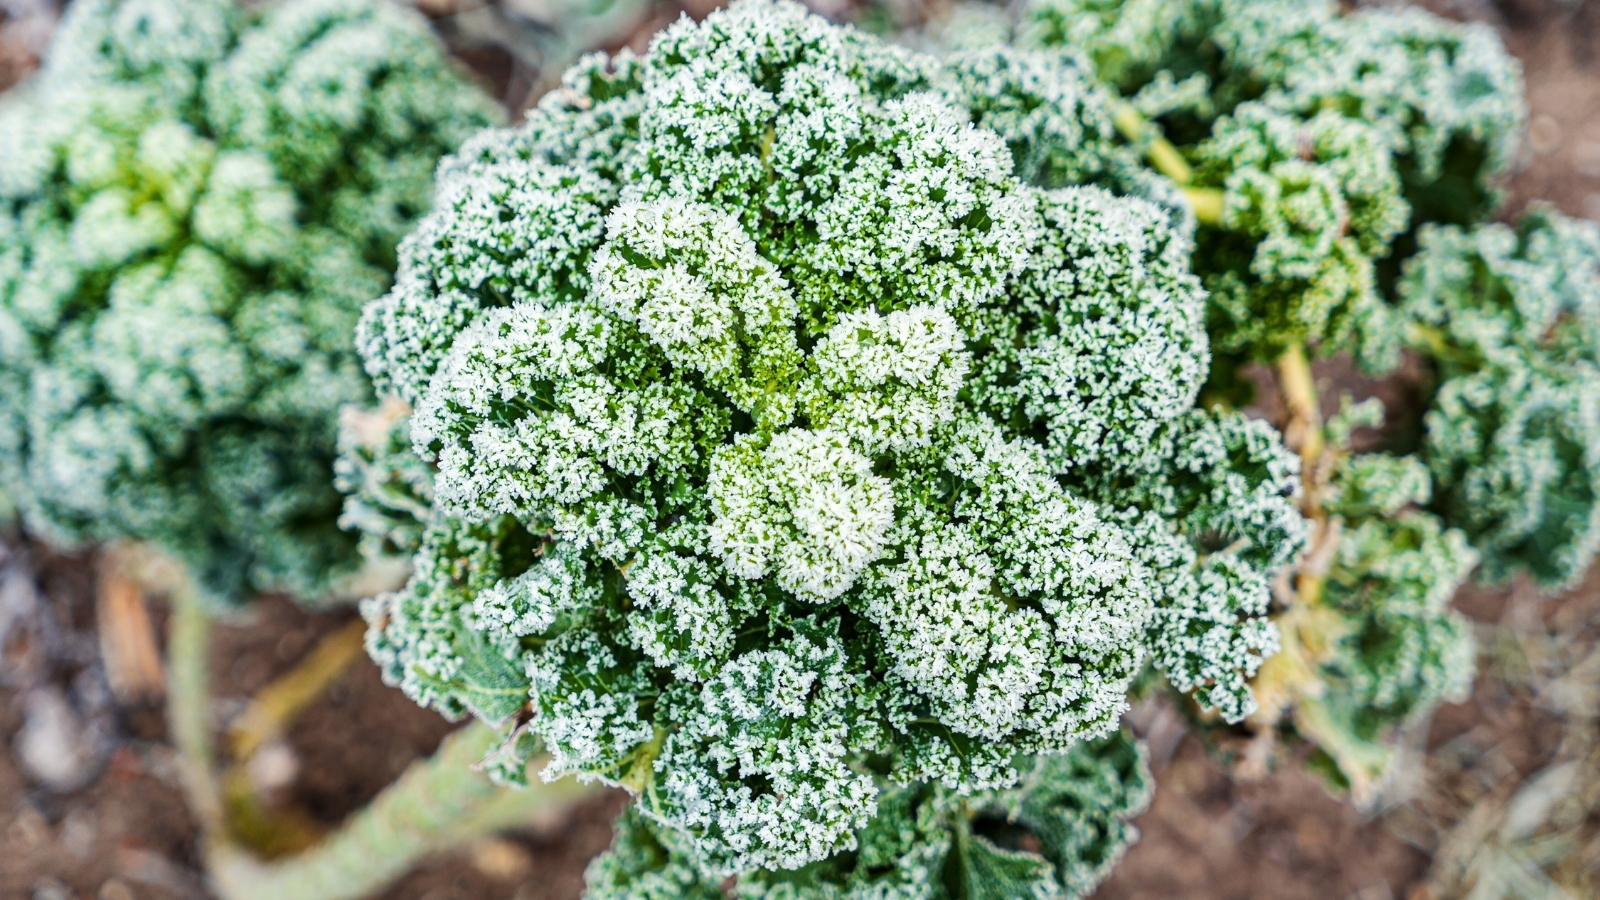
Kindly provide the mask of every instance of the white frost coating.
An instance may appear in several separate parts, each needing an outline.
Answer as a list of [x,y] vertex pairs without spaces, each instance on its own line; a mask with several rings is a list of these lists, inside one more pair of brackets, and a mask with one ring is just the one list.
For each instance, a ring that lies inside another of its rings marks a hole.
[[[642,475],[654,462],[688,453],[688,424],[681,420],[688,389],[659,383],[632,390],[600,371],[619,323],[592,307],[571,305],[546,309],[524,306],[491,311],[460,337],[412,419],[412,435],[420,454],[437,456],[436,499],[457,514],[477,519],[528,510],[543,501],[572,505],[605,489],[607,468],[628,475]],[[522,408],[514,419],[494,414],[498,404],[519,397]]]
[[704,676],[730,654],[734,644],[733,617],[728,600],[720,593],[712,563],[687,554],[662,552],[650,554],[628,571],[628,594],[643,614],[629,619],[629,636],[633,644],[645,652],[658,667],[672,668],[676,678],[693,679]]
[[588,259],[604,238],[604,206],[614,199],[615,187],[587,170],[523,158],[501,146],[491,156],[441,174],[431,213],[399,246],[400,272],[395,287],[366,314],[357,333],[358,347],[389,347],[387,354],[366,353],[370,375],[411,402],[417,402],[455,337],[493,299],[540,304],[580,294],[588,287]]
[[828,600],[844,592],[883,549],[887,530],[894,520],[894,504],[888,481],[872,473],[871,462],[838,433],[794,430],[778,433],[764,449],[747,439],[719,453],[713,460],[708,488],[715,516],[709,530],[711,545],[735,576],[757,580],[774,571],[779,585],[801,597],[817,601]]
[[[622,203],[607,218],[607,241],[591,263],[592,297],[606,312],[638,326],[640,332],[662,349],[670,362],[699,372],[744,411],[762,414],[764,421],[783,422],[792,414],[792,401],[782,395],[799,362],[792,325],[798,309],[776,268],[758,255],[755,243],[745,234],[737,218],[706,204],[666,199],[649,203]],[[766,400],[783,397],[767,409]]]
[[581,556],[569,550],[556,550],[544,555],[537,564],[516,578],[501,581],[479,593],[475,599],[473,607],[474,618],[486,628],[514,638],[540,634],[550,629],[562,615],[579,612],[592,606],[600,599],[598,587],[586,578],[585,563]]
[[[851,832],[876,814],[876,793],[871,776],[848,765],[849,755],[865,748],[852,742],[853,695],[862,688],[845,670],[843,648],[837,640],[797,637],[767,650],[752,652],[735,659],[704,686],[696,708],[688,714],[681,730],[667,738],[658,765],[665,776],[657,783],[659,815],[695,834],[704,855],[715,867],[734,872],[758,867],[793,869],[855,846]],[[773,790],[756,794],[739,784],[744,778],[770,781]]]
[[1037,202],[1046,237],[1014,282],[1009,306],[983,310],[974,331],[993,348],[978,364],[972,389],[980,403],[1000,417],[1020,413],[1049,427],[1046,445],[1052,466],[1062,472],[1112,459],[1122,466],[1159,452],[1155,436],[1160,427],[1193,406],[1208,367],[1204,321],[1204,294],[1188,267],[1189,248],[1172,227],[1165,211],[1148,202],[1118,198],[1099,188],[1086,187],[1040,192]]
[[919,305],[882,316],[870,309],[843,315],[812,351],[811,363],[815,373],[800,389],[800,402],[813,427],[838,431],[850,436],[865,452],[904,451],[930,444],[936,429],[954,419],[956,398],[970,366],[969,357],[963,350],[963,336],[953,317],[938,307]]

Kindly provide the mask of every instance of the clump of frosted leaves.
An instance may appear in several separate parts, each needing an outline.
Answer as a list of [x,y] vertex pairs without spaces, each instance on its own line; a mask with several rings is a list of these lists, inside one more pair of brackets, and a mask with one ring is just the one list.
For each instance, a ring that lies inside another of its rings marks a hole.
[[1394,149],[1397,169],[1406,183],[1407,197],[1423,220],[1462,221],[1488,212],[1498,199],[1491,182],[1513,164],[1527,116],[1519,62],[1507,52],[1495,31],[1487,24],[1451,22],[1418,8],[1371,9],[1333,18],[1304,52],[1289,56],[1262,55],[1262,63],[1253,65],[1252,77],[1278,87],[1269,103],[1306,116],[1331,107],[1377,128]]
[[[687,831],[698,856],[716,870],[738,870],[754,866],[792,868],[791,860],[822,860],[839,849],[841,823],[863,823],[876,813],[876,790],[871,775],[851,765],[852,754],[871,751],[885,739],[863,698],[870,690],[866,671],[851,671],[844,646],[834,634],[810,634],[802,627],[793,636],[731,659],[714,676],[691,690],[682,682],[661,697],[665,715],[678,722],[661,747],[649,808],[659,817]],[[727,773],[737,771],[742,780],[758,781],[771,788],[757,793],[727,789]]]
[[[1223,190],[1221,220],[1199,231],[1196,261],[1212,297],[1210,330],[1217,350],[1228,358],[1275,358],[1287,346],[1307,343],[1325,353],[1349,349],[1369,371],[1393,366],[1398,349],[1392,306],[1382,298],[1395,268],[1381,263],[1415,221],[1467,222],[1492,208],[1496,196],[1490,181],[1511,164],[1524,120],[1519,67],[1487,27],[1446,22],[1419,10],[1366,10],[1342,16],[1336,5],[1275,0],[1168,0],[1109,4],[1091,0],[1045,0],[1031,7],[1019,41],[1032,46],[1082,48],[1105,78],[1167,128],[1196,170],[1195,185]],[[1205,98],[1159,104],[1157,95],[1177,97],[1195,83],[1209,86]]]
[[[967,391],[996,418],[1026,432],[1043,434],[1047,465],[1093,499],[1117,509],[1140,533],[1144,562],[1165,581],[1164,601],[1158,602],[1146,632],[1157,663],[1181,691],[1201,690],[1201,700],[1235,721],[1253,710],[1248,678],[1277,645],[1267,618],[1269,580],[1303,544],[1303,524],[1292,503],[1299,466],[1269,427],[1237,417],[1190,412],[1206,372],[1203,296],[1187,265],[1189,247],[1159,207],[1089,189],[1069,189],[1039,194],[1046,237],[1004,300],[981,310],[973,328],[976,368]],[[1198,548],[1218,532],[1228,536],[1222,547]],[[1211,552],[1243,541],[1232,553]]]
[[1084,59],[1064,48],[1036,49],[1000,45],[972,48],[949,56],[939,87],[957,103],[970,109],[974,122],[1000,135],[1011,151],[1017,177],[1039,187],[1050,188],[1087,184],[1102,186],[1120,195],[1143,197],[1159,204],[1187,224],[1188,208],[1169,181],[1148,171],[1134,149],[1119,142],[1113,122],[1112,96]]
[[1050,465],[1059,472],[1147,454],[1158,429],[1193,406],[1208,365],[1203,292],[1187,264],[1191,247],[1159,207],[1091,188],[1038,192],[1038,210],[1045,237],[1004,297],[979,309],[971,329],[977,359],[968,389],[977,403],[998,420],[1019,428],[1041,428]]
[[1369,8],[1342,15],[1338,4],[1295,0],[1035,0],[1026,11],[1019,41],[1027,45],[1077,48],[1090,57],[1102,79],[1129,97],[1159,81],[1163,72],[1175,83],[1198,78],[1210,86],[1210,115],[1229,114],[1239,103],[1255,99],[1306,119],[1328,108],[1376,127],[1394,152],[1412,190],[1449,184],[1485,199],[1491,178],[1512,164],[1525,118],[1520,68],[1489,26],[1446,20],[1416,8]]
[[1171,52],[1178,35],[1188,36],[1201,26],[1195,19],[1200,4],[1170,0],[1036,0],[1027,6],[1020,28],[1019,42],[1028,45],[1077,49],[1091,61],[1099,78],[1109,85],[1122,90],[1137,86],[1139,80],[1148,79]]
[[1600,374],[1600,228],[1536,207],[1515,226],[1488,223],[1469,231],[1449,226],[1423,229],[1420,251],[1409,260],[1400,287],[1414,349],[1432,358],[1441,380],[1426,419],[1425,459],[1437,485],[1434,508],[1469,535],[1483,557],[1485,575],[1497,580],[1523,569],[1547,584],[1567,584],[1582,576],[1600,545]]
[[[1192,602],[1146,561],[1176,547],[1173,568],[1201,566],[1202,518],[1191,533],[1175,518],[1188,484],[1258,484],[1249,453],[1182,456],[1177,440],[1207,365],[1199,282],[1184,268],[1185,233],[1160,206],[1078,186],[1047,189],[1019,180],[1008,141],[1021,148],[1033,132],[1020,126],[1007,138],[972,122],[972,113],[1002,108],[1015,81],[966,74],[808,15],[798,5],[748,1],[663,33],[644,57],[589,58],[517,128],[477,137],[442,164],[436,209],[403,245],[394,290],[369,306],[358,334],[369,372],[414,407],[410,433],[419,456],[436,465],[433,506],[408,590],[369,602],[370,647],[386,676],[419,701],[499,722],[521,719],[552,757],[544,776],[600,778],[638,792],[638,809],[718,875],[758,869],[798,870],[852,848],[890,786],[926,782],[956,794],[1008,788],[1018,754],[1054,754],[1110,732],[1144,656],[1155,609]],[[1094,485],[1100,494],[1062,483],[1125,455],[1139,482]],[[1169,507],[1144,499],[1169,488],[1183,495]],[[1077,137],[1054,144],[1063,173]],[[1247,663],[1217,659],[1216,679]]]
[[[1061,490],[1036,446],[1022,439],[1008,440],[994,425],[982,420],[962,424],[950,446],[923,455],[925,463],[897,478],[895,504],[899,513],[889,562],[874,568],[864,585],[865,616],[879,628],[894,664],[891,676],[912,686],[941,721],[972,739],[1016,742],[1017,747],[1044,752],[1110,729],[1126,705],[1123,693],[1143,654],[1123,642],[1144,628],[1151,598],[1141,589],[1127,533],[1100,517],[1094,505]],[[939,506],[954,506],[956,522],[940,521]],[[1002,747],[991,766],[1004,761]]]
[[[1091,893],[1138,834],[1127,822],[1149,803],[1150,785],[1143,746],[1120,731],[1107,737],[1078,745],[1061,755],[1020,761],[1025,774],[1016,787],[964,796],[934,785],[887,786],[880,796],[878,816],[856,832],[856,850],[793,872],[755,870],[741,874],[733,888],[735,897],[792,900],[864,900],[887,897],[902,900],[1005,900],[1022,897],[1075,900]],[[585,900],[628,898],[722,898],[721,877],[706,868],[679,835],[630,810],[618,822],[614,847],[589,864]]]
[[957,397],[971,365],[961,329],[948,312],[932,305],[918,305],[883,316],[870,309],[845,314],[816,344],[809,359],[812,373],[800,389],[800,407],[817,428],[836,431],[855,441],[868,453],[903,451],[929,444],[936,430],[950,422]]
[[340,409],[338,444],[339,454],[334,463],[334,485],[346,498],[338,521],[341,528],[359,534],[363,558],[371,560],[410,556],[420,547],[424,525],[430,519],[433,502],[433,469],[413,452],[409,426],[410,408],[391,396],[376,407],[366,408],[352,404]]
[[1144,539],[1137,542],[1144,564],[1162,584],[1163,598],[1155,607],[1145,633],[1152,660],[1174,686],[1233,723],[1253,714],[1258,707],[1249,681],[1265,659],[1277,652],[1279,635],[1267,616],[1271,602],[1270,584],[1275,575],[1294,560],[1306,542],[1306,525],[1294,503],[1299,491],[1299,459],[1283,447],[1274,429],[1240,414],[1194,411],[1172,421],[1155,436],[1149,454],[1078,474],[1073,481],[1084,494],[1121,509],[1121,518]]
[[853,446],[846,435],[827,431],[794,430],[777,434],[758,451],[759,439],[744,439],[714,456],[708,485],[715,518],[709,529],[712,545],[733,575],[758,580],[771,572],[779,586],[800,598],[819,602],[833,599],[850,588],[869,565],[883,555],[889,528],[894,522],[895,505],[889,481],[872,473],[872,459]]
[[1195,258],[1203,260],[1211,300],[1212,331],[1220,350],[1277,358],[1286,346],[1316,341],[1353,349],[1368,368],[1391,366],[1398,348],[1391,310],[1378,293],[1374,262],[1389,253],[1389,244],[1405,227],[1410,214],[1387,147],[1371,126],[1328,109],[1306,119],[1277,112],[1263,103],[1248,103],[1214,123],[1211,135],[1196,148],[1196,184],[1223,190],[1220,227],[1200,234]]
[[394,244],[428,206],[430,171],[438,157],[493,118],[489,102],[456,75],[421,19],[388,5],[356,0],[287,3],[253,16],[224,1],[92,0],[69,11],[42,72],[0,107],[0,479],[32,531],[64,545],[118,537],[155,541],[193,567],[212,596],[237,600],[242,590],[278,589],[315,599],[360,562],[353,539],[336,527],[340,499],[331,482],[337,409],[370,393],[349,340],[362,303],[389,283]]
[[1317,696],[1302,700],[1302,733],[1314,740],[1336,765],[1343,780],[1352,785],[1373,784],[1387,776],[1391,757],[1386,744],[1394,729],[1433,709],[1442,700],[1464,698],[1475,669],[1475,649],[1470,624],[1447,604],[1479,560],[1462,531],[1446,527],[1438,517],[1420,508],[1431,498],[1428,472],[1417,458],[1364,453],[1343,460],[1330,485],[1329,512],[1340,519],[1343,529],[1324,581],[1320,604],[1335,617],[1320,628],[1322,647],[1316,665]]

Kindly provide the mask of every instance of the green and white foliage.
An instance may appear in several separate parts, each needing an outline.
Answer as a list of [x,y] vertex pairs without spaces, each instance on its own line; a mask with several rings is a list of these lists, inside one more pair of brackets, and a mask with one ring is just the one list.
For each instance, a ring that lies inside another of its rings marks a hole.
[[1312,341],[1350,349],[1370,370],[1391,367],[1399,348],[1393,313],[1378,291],[1374,261],[1388,254],[1391,242],[1405,228],[1410,214],[1388,150],[1377,130],[1363,122],[1326,109],[1306,120],[1251,101],[1214,123],[1212,133],[1194,149],[1196,186],[1220,188],[1223,199],[1219,227],[1200,231],[1196,251],[1210,295],[1211,330],[1218,350],[1275,359],[1287,347]]
[[[1001,304],[986,307],[970,329],[976,361],[967,392],[997,420],[1040,440],[1050,469],[1081,493],[1111,508],[1144,539],[1136,542],[1145,564],[1164,584],[1165,599],[1157,604],[1146,633],[1155,661],[1175,685],[1234,722],[1255,710],[1247,679],[1277,645],[1267,614],[1269,580],[1299,552],[1305,527],[1291,500],[1297,491],[1298,461],[1263,422],[1191,410],[1206,373],[1203,296],[1186,264],[1191,249],[1157,207],[1090,189],[1040,194],[1045,237]],[[1105,366],[1106,352],[1117,355],[1118,365]]]
[[312,599],[359,562],[353,540],[335,525],[340,503],[331,475],[338,407],[371,396],[350,340],[362,303],[389,284],[394,245],[428,207],[435,160],[494,117],[489,102],[455,74],[419,16],[370,0],[296,0],[253,15],[219,0],[87,0],[68,11],[43,72],[0,105],[0,481],[33,531],[63,545],[123,536],[159,543],[193,567],[213,596],[237,599],[246,590],[282,589]]
[[1041,438],[1051,468],[1063,474],[1082,467],[1121,466],[1150,453],[1157,431],[1192,408],[1209,362],[1204,324],[1204,295],[1188,264],[1192,246],[1170,226],[1168,217],[1156,206],[1091,189],[1040,192],[1037,196],[1044,236],[1002,302],[983,306],[970,330],[977,361],[968,386],[975,402],[999,421]]
[[1392,367],[1397,351],[1392,307],[1383,299],[1397,266],[1383,262],[1397,242],[1403,256],[1417,224],[1431,221],[1470,222],[1497,202],[1491,181],[1511,164],[1525,120],[1519,67],[1485,26],[1450,23],[1418,10],[1366,10],[1342,16],[1336,4],[1295,0],[1038,0],[1025,13],[1020,43],[1086,53],[1100,75],[1161,128],[1195,170],[1193,187],[1221,189],[1220,213],[1199,232],[1196,266],[1213,298],[1211,332],[1221,363],[1274,358],[1289,346],[1307,343],[1324,354],[1348,349],[1371,371]]
[[1307,118],[1324,109],[1335,109],[1380,131],[1393,149],[1408,201],[1416,208],[1417,221],[1463,221],[1488,213],[1499,199],[1492,180],[1509,169],[1521,142],[1526,116],[1520,65],[1505,49],[1497,34],[1487,24],[1452,22],[1416,8],[1370,9],[1332,19],[1305,51],[1275,57],[1262,52],[1263,63],[1252,65],[1252,80],[1276,87],[1269,103]]
[[[516,129],[483,133],[441,166],[436,209],[403,244],[396,286],[363,315],[358,339],[373,377],[415,407],[409,431],[418,455],[436,466],[433,501],[408,589],[367,603],[370,649],[391,682],[446,713],[522,722],[497,761],[542,745],[552,757],[543,775],[604,779],[636,792],[638,810],[714,876],[835,864],[905,789],[966,798],[1015,785],[1020,755],[1060,753],[1114,731],[1150,640],[1181,682],[1237,716],[1249,708],[1243,679],[1271,645],[1254,588],[1299,549],[1294,472],[1270,431],[1191,411],[1208,360],[1199,283],[1184,265],[1188,241],[1159,205],[1085,186],[1043,188],[1019,179],[1012,151],[1050,159],[1051,178],[1098,177],[1096,139],[1005,118],[1020,83],[963,59],[945,65],[829,24],[791,3],[751,0],[659,34],[647,55],[588,59]],[[1213,568],[1246,586],[1211,590]],[[1006,137],[970,119],[1011,121]]]
[[1536,206],[1515,227],[1485,223],[1470,231],[1448,226],[1424,229],[1418,253],[1409,260],[1400,287],[1412,345],[1433,362],[1440,383],[1426,418],[1425,458],[1437,485],[1434,507],[1451,523],[1465,530],[1483,556],[1485,575],[1497,581],[1520,569],[1553,586],[1581,579],[1600,546],[1600,283],[1600,227]]
[[[1169,460],[1162,469],[1132,470],[1083,482],[1087,495],[1126,505],[1122,515],[1138,533],[1151,535],[1142,546],[1145,564],[1162,583],[1167,600],[1154,611],[1146,636],[1153,662],[1179,691],[1192,693],[1202,708],[1216,708],[1227,722],[1238,722],[1258,709],[1250,681],[1262,662],[1278,650],[1278,634],[1267,616],[1271,603],[1270,581],[1301,552],[1306,540],[1306,524],[1293,503],[1299,492],[1299,459],[1284,449],[1276,432],[1266,423],[1235,413],[1208,413],[1195,410],[1174,421],[1156,440]],[[1176,537],[1159,538],[1164,520],[1176,524]]]
[[970,110],[973,122],[1002,136],[1011,152],[1017,177],[1043,189],[1094,183],[1120,195],[1144,197],[1164,207],[1186,235],[1193,228],[1188,206],[1171,182],[1148,170],[1134,149],[1117,138],[1113,117],[1112,93],[1100,84],[1088,62],[1068,48],[1032,49],[1001,45],[975,47],[949,54],[940,86],[954,103]]
[[1330,485],[1329,513],[1340,518],[1343,530],[1323,583],[1321,606],[1334,615],[1331,626],[1322,629],[1322,657],[1317,662],[1318,696],[1300,701],[1301,728],[1336,765],[1339,777],[1349,785],[1380,782],[1387,774],[1392,756],[1385,742],[1395,728],[1432,710],[1441,700],[1464,700],[1475,670],[1475,650],[1470,623],[1447,604],[1477,564],[1477,556],[1460,530],[1445,527],[1438,517],[1422,509],[1430,499],[1428,472],[1417,458],[1365,453],[1343,460]]
[[[1477,191],[1480,202],[1488,196],[1491,178],[1512,164],[1525,118],[1520,68],[1487,25],[1449,21],[1415,8],[1370,8],[1343,15],[1337,3],[1290,0],[1034,0],[1026,10],[1019,36],[1024,45],[1074,47],[1088,55],[1103,80],[1131,98],[1146,89],[1171,93],[1171,85],[1197,81],[1206,86],[1207,99],[1187,106],[1201,120],[1229,114],[1241,103],[1256,100],[1303,119],[1329,109],[1376,127],[1394,151],[1410,192],[1456,178],[1454,186]],[[1182,134],[1173,134],[1179,144],[1191,143]]]
[[[755,870],[741,874],[733,888],[734,897],[767,900],[1006,900],[1021,897],[1073,900],[1088,895],[1104,878],[1137,834],[1127,821],[1148,805],[1151,789],[1142,746],[1119,731],[1105,738],[1080,744],[1061,755],[1019,760],[1022,777],[1014,788],[963,795],[935,785],[884,786],[877,816],[855,833],[855,849],[792,871]],[[630,809],[618,822],[613,847],[588,867],[586,900],[640,900],[723,897],[722,878],[702,864],[677,833]]]
[[1198,4],[1164,0],[1035,0],[1027,6],[1015,38],[1023,45],[1078,50],[1089,59],[1101,81],[1127,95],[1137,91],[1143,84],[1152,81],[1174,51],[1181,36],[1192,41],[1205,27],[1196,15],[1203,10]]
[[722,879],[705,867],[687,847],[687,841],[679,832],[656,825],[634,807],[629,807],[613,823],[613,838],[610,848],[592,860],[585,871],[585,900],[723,900]]
[[409,407],[390,397],[377,407],[371,409],[350,405],[340,409],[337,457],[333,466],[335,488],[346,496],[338,525],[359,535],[361,557],[366,560],[409,558],[420,548],[425,524],[432,518],[433,492],[433,469],[414,453],[410,438]]

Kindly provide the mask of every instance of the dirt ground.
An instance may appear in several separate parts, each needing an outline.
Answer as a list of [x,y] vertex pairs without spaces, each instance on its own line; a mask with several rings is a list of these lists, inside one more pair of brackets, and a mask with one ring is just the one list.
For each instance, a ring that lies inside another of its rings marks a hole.
[[[1239,781],[1205,752],[1170,705],[1159,701],[1138,708],[1130,719],[1150,743],[1159,780],[1155,801],[1137,823],[1144,836],[1094,897],[1115,900],[1179,897],[1198,900],[1442,900],[1526,848],[1507,824],[1573,755],[1572,707],[1551,702],[1549,689],[1600,661],[1600,652],[1580,659],[1571,636],[1600,628],[1600,570],[1561,599],[1543,599],[1527,586],[1464,589],[1456,604],[1477,623],[1486,662],[1469,701],[1443,708],[1414,735],[1412,797],[1393,796],[1382,815],[1366,815],[1332,795],[1291,757],[1260,781]],[[59,558],[11,533],[0,542],[0,899],[205,900],[197,865],[196,829],[178,790],[177,768],[158,704],[117,703],[107,682],[95,620],[94,557]],[[1572,214],[1600,218],[1600,0],[1447,0],[1428,4],[1440,13],[1494,24],[1524,65],[1532,114],[1523,170],[1507,183],[1509,213],[1541,198]],[[331,828],[436,745],[453,726],[383,686],[363,656],[296,723],[273,753],[278,766],[271,802],[303,813],[312,827]],[[609,842],[608,823],[623,799],[608,793],[580,807],[570,820],[544,833],[511,835],[430,860],[381,894],[387,900],[554,900],[579,896],[584,865]],[[350,611],[310,614],[279,598],[221,628],[212,651],[216,724],[223,725],[261,688],[354,616]],[[543,76],[523,56],[494,39],[497,21],[477,15],[486,6],[436,0],[418,4],[437,18],[453,49],[514,108],[536,92]],[[0,91],[35,66],[57,7],[49,0],[0,0]],[[708,5],[654,3],[638,21],[605,37],[603,43],[642,46],[647,35],[684,11],[703,15]],[[1600,874],[1600,840],[1569,856]],[[1593,841],[1593,813],[1568,831]],[[1345,373],[1331,366],[1322,375],[1343,382]]]

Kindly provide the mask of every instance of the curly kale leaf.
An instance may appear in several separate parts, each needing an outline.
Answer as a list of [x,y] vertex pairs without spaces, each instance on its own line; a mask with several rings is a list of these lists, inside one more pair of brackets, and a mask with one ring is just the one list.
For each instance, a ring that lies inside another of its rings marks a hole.
[[1492,180],[1511,165],[1526,115],[1518,66],[1487,27],[1448,22],[1417,10],[1364,10],[1342,16],[1335,4],[1284,0],[1042,0],[1029,8],[1019,40],[1025,45],[1088,55],[1100,75],[1129,99],[1125,115],[1145,110],[1183,158],[1162,171],[1181,180],[1208,219],[1197,236],[1196,266],[1212,296],[1209,327],[1222,365],[1275,358],[1290,346],[1306,344],[1325,354],[1348,349],[1372,372],[1390,369],[1398,358],[1392,283],[1423,222],[1469,223],[1499,202]]
[[[1025,760],[1022,781],[1014,788],[965,796],[934,786],[887,787],[880,796],[877,816],[855,832],[853,849],[793,871],[754,870],[738,876],[733,891],[735,897],[789,900],[1011,900],[1020,896],[1072,900],[1089,895],[1138,835],[1128,822],[1149,803],[1151,788],[1142,745],[1121,731],[1058,755]],[[721,898],[722,879],[702,865],[679,833],[630,808],[618,820],[613,848],[590,864],[585,900],[644,897]]]

